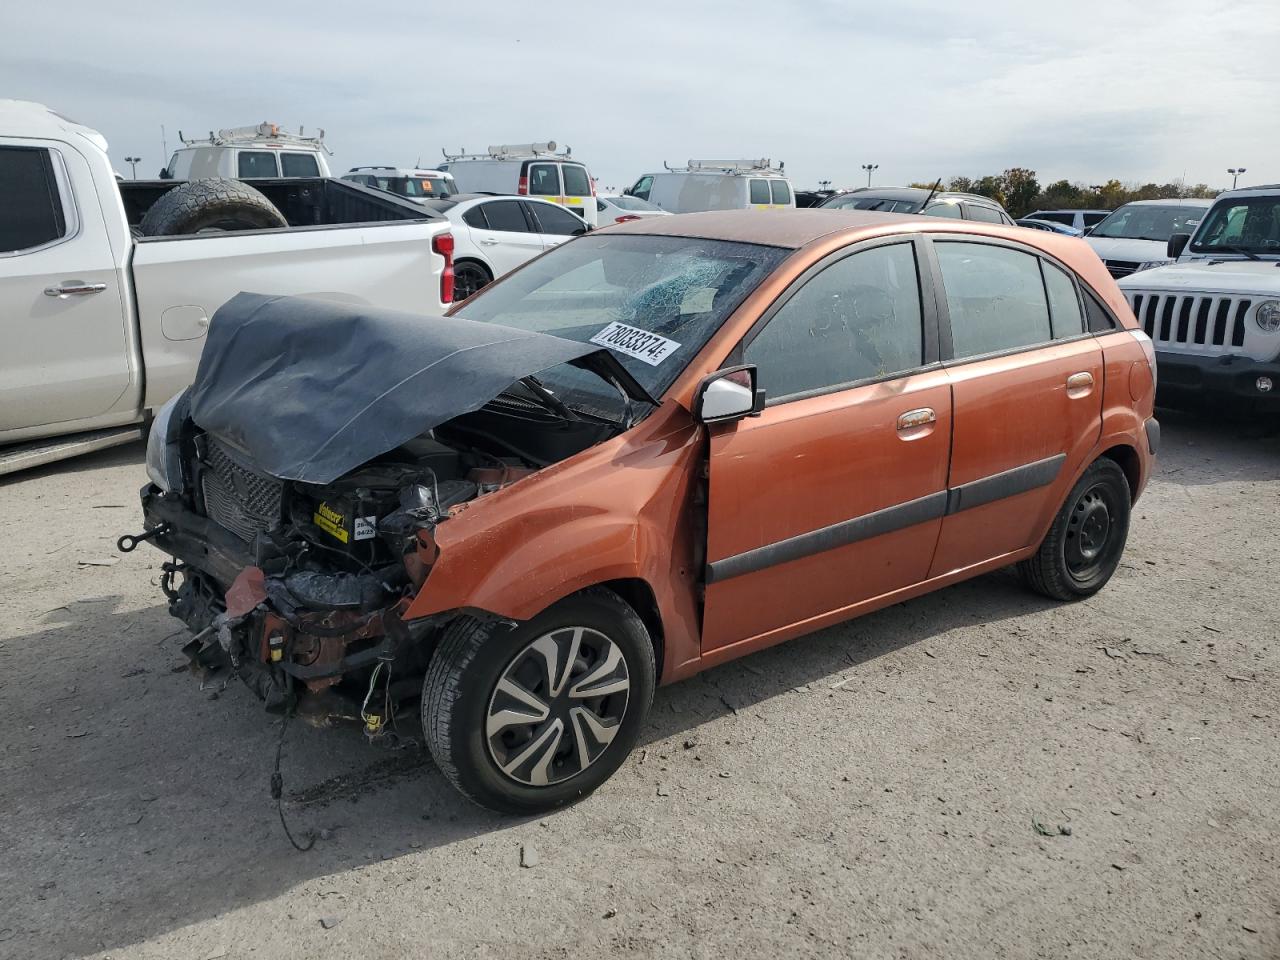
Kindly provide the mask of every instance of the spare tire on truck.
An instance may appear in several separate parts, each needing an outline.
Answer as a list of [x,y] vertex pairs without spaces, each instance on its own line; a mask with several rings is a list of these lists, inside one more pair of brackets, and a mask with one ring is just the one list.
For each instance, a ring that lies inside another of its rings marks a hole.
[[141,229],[145,236],[172,236],[214,231],[235,231],[287,227],[287,220],[265,195],[246,183],[226,178],[210,178],[190,181],[177,186],[163,194],[142,218]]

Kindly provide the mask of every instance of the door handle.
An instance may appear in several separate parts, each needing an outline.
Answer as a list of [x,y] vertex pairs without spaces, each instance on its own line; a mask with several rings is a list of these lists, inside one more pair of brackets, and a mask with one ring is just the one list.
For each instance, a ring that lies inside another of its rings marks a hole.
[[482,245],[490,246],[498,244],[501,241],[491,237],[487,237],[483,238],[479,241]]
[[45,288],[44,295],[64,299],[73,296],[91,295],[105,291],[107,286],[105,283],[87,283],[77,280],[70,280],[57,286]]
[[937,419],[936,412],[931,408],[919,408],[902,413],[897,420],[897,429],[900,433],[914,430],[935,423]]
[[1066,388],[1069,396],[1076,397],[1087,395],[1091,390],[1095,381],[1093,376],[1089,371],[1075,373],[1069,376],[1066,381]]

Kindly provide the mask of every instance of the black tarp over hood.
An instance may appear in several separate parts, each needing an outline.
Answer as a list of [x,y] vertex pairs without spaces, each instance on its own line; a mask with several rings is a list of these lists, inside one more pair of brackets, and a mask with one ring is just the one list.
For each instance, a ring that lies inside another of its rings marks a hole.
[[196,425],[244,452],[260,470],[278,478],[324,484],[447,420],[482,407],[519,378],[598,352],[600,347],[535,332],[457,318],[434,317],[318,299],[239,293],[214,313],[190,395],[190,415]]

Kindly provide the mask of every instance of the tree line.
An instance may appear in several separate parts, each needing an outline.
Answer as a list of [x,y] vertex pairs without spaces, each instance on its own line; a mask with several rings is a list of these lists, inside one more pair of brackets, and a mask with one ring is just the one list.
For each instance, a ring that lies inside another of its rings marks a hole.
[[[1135,200],[1185,198],[1215,198],[1221,190],[1204,184],[1188,185],[1181,182],[1135,184],[1112,179],[1102,184],[1091,185],[1062,179],[1041,187],[1033,170],[1016,167],[999,174],[979,177],[956,176],[944,181],[940,189],[978,194],[996,200],[1016,219],[1038,209],[1081,208],[1111,209]],[[911,186],[932,189],[934,183],[915,183]]]

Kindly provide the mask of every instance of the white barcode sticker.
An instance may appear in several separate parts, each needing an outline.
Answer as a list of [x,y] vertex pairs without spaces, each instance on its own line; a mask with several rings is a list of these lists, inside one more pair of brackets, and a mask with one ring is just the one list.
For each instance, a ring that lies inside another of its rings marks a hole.
[[370,516],[368,517],[358,517],[354,518],[353,532],[353,539],[357,541],[372,539],[377,535],[377,516]]
[[637,359],[650,365],[657,366],[682,345],[657,334],[617,322],[613,322],[590,338],[590,342],[606,347],[617,352]]

